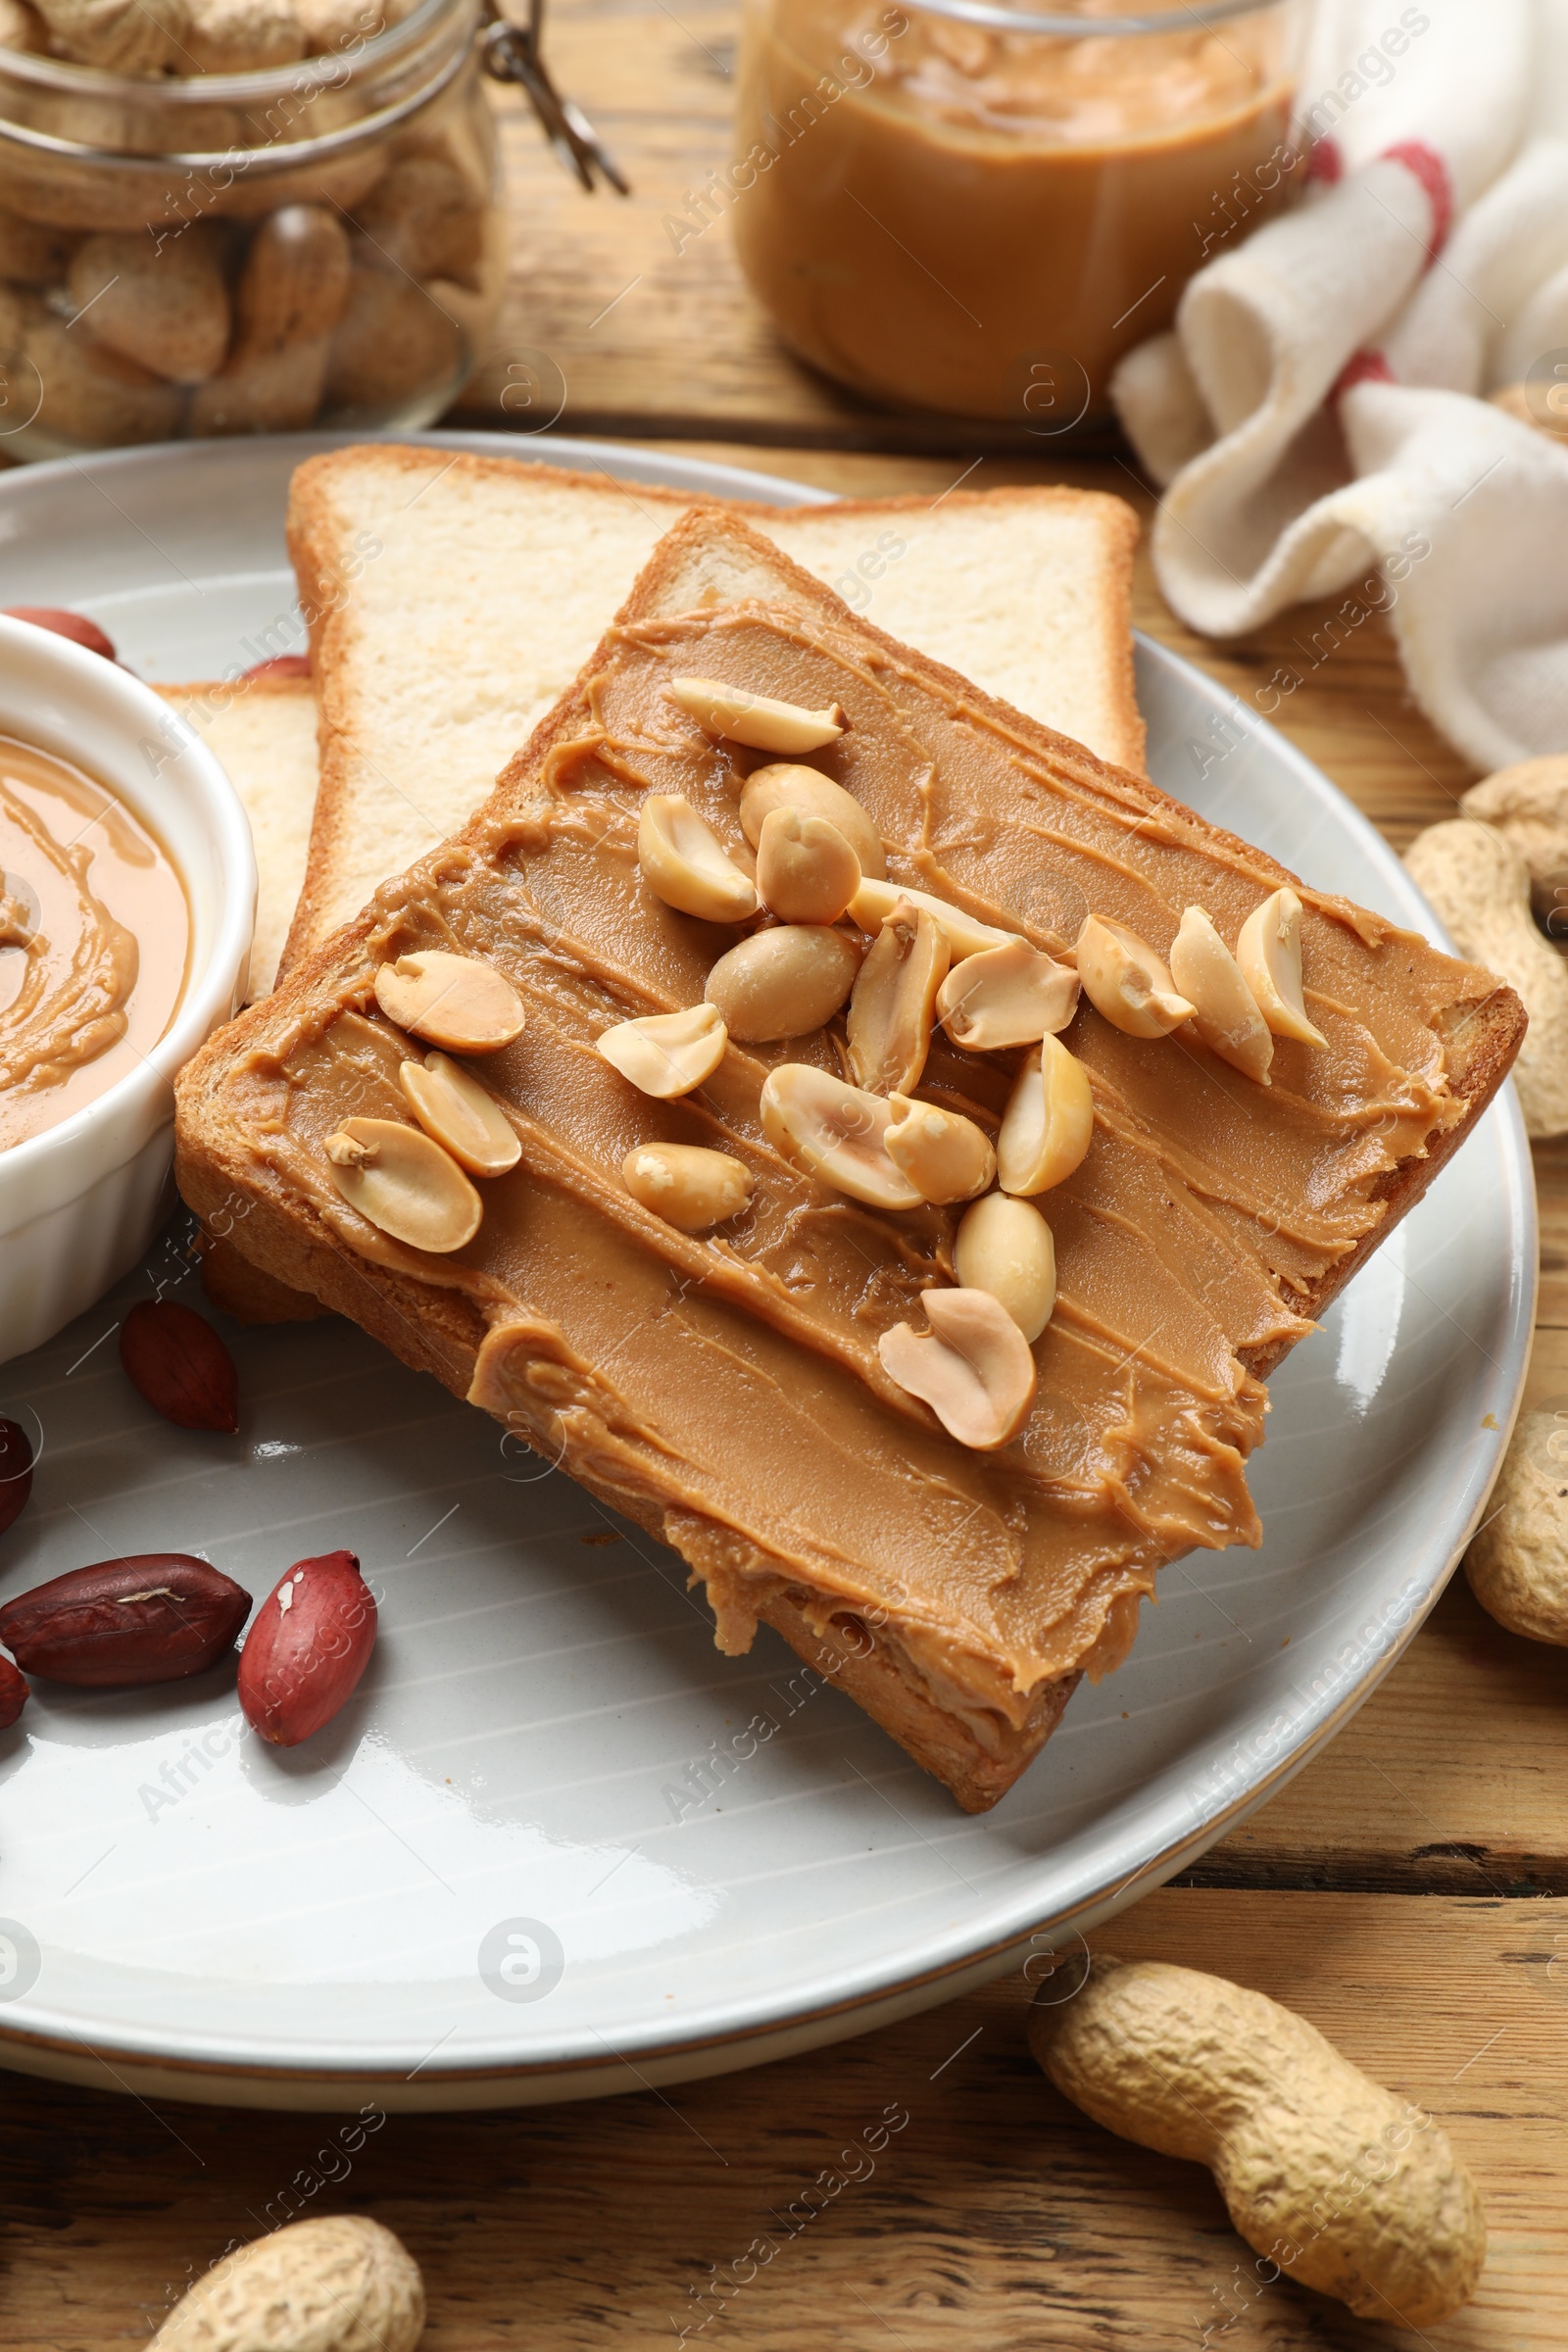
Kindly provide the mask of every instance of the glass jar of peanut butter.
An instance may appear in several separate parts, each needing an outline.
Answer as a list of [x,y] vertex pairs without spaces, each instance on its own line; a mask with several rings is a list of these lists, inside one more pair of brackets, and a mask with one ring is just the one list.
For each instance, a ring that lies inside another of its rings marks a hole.
[[505,283],[505,225],[494,124],[481,81],[481,0],[0,0],[0,456],[50,459],[107,445],[328,426],[408,429],[428,423],[448,406],[484,354]]
[[744,271],[796,352],[842,383],[883,405],[1007,421],[1045,435],[1106,416],[1108,376],[1125,351],[1171,322],[1182,288],[1200,266],[1286,202],[1304,174],[1290,133],[1295,73],[1304,29],[1303,0],[1153,0],[1138,14],[1116,14],[1117,0],[1069,0],[1049,15],[974,0],[746,0],[730,217]]

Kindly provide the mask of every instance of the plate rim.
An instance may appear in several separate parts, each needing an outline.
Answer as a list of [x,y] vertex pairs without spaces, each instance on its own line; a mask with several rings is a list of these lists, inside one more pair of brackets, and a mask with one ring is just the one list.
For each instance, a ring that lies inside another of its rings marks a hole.
[[[314,2090],[380,2090],[402,2105],[440,2106],[442,2092],[494,2092],[482,2100],[450,2098],[451,2106],[636,2088],[636,2059],[669,2082],[685,2073],[727,2071],[863,2032],[877,2015],[936,2005],[953,1989],[1006,1974],[1043,1935],[1079,1935],[1154,1889],[1254,1812],[1320,1753],[1403,1656],[1446,1587],[1481,1515],[1491,1480],[1471,1471],[1440,1522],[1449,1539],[1445,1559],[1430,1570],[1409,1617],[1342,1695],[1303,1712],[1288,1748],[1229,1800],[1163,1842],[1129,1878],[1035,1916],[1023,1896],[995,1895],[985,1906],[996,1932],[963,1946],[962,1923],[924,1938],[924,1965],[857,1963],[853,1987],[801,2004],[784,1993],[751,1997],[745,2017],[727,2025],[694,2018],[673,2034],[652,2017],[616,2042],[498,2061],[484,2054],[444,2066],[419,2065],[417,2098],[395,2099],[412,2082],[388,2045],[354,2062],[240,2055],[232,2033],[184,2032],[172,2039],[167,2026],[94,2028],[90,2039],[39,2010],[35,2027],[0,2019],[0,2061],[32,2072],[113,2058],[179,2079],[193,2097],[244,2098],[260,2084]],[[239,442],[161,443],[28,466],[0,478],[0,511],[74,481],[85,488],[101,468],[119,476],[194,454],[219,466],[381,441],[596,469],[610,476],[791,508],[834,505],[834,493],[720,461],[576,435],[526,436],[456,428],[418,433],[265,435]],[[1343,836],[1348,833],[1407,921],[1452,946],[1389,844],[1360,810],[1291,740],[1197,664],[1142,631],[1134,631],[1137,660],[1193,688],[1263,745]],[[1495,1459],[1499,1460],[1524,1396],[1539,1277],[1533,1163],[1511,1080],[1492,1106],[1504,1181],[1498,1209],[1513,1240],[1503,1377],[1510,1391]]]

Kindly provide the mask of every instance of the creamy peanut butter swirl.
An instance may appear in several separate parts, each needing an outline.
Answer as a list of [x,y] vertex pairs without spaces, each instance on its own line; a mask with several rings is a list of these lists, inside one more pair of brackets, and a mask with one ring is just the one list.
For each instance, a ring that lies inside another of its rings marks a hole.
[[[843,1068],[842,1022],[781,1048],[734,1048],[698,1093],[670,1102],[641,1095],[593,1051],[611,1023],[697,1003],[711,962],[745,931],[677,914],[642,886],[636,857],[637,810],[649,791],[682,794],[745,864],[737,803],[745,774],[766,757],[709,742],[666,697],[671,675],[696,673],[814,708],[842,704],[850,732],[810,761],[857,796],[883,837],[890,872],[1059,955],[1090,907],[1168,951],[1186,904],[1201,904],[1228,940],[1282,877],[1261,855],[1160,805],[1064,741],[1051,755],[861,637],[769,607],[739,606],[614,633],[576,726],[464,837],[377,895],[372,927],[326,1005],[252,1052],[234,1082],[257,1093],[247,1124],[268,1166],[363,1253],[465,1298],[483,1344],[475,1399],[559,1432],[567,1461],[626,1494],[659,1493],[672,1533],[708,1578],[726,1641],[741,1647],[769,1576],[816,1593],[819,1613],[886,1613],[945,1702],[1022,1723],[1039,1685],[1078,1664],[1114,1664],[1159,1565],[1191,1547],[1259,1540],[1244,1469],[1267,1405],[1258,1370],[1308,1328],[1302,1302],[1378,1220],[1383,1180],[1464,1112],[1445,1080],[1444,1036],[1494,991],[1492,976],[1338,899],[1302,890],[1306,1003],[1327,1050],[1280,1041],[1267,1092],[1186,1039],[1132,1040],[1084,1004],[1063,1039],[1092,1074],[1096,1138],[1078,1173],[1039,1200],[1056,1237],[1057,1310],[1036,1346],[1040,1395],[1021,1437],[994,1456],[966,1452],[880,1370],[875,1344],[932,1283],[951,1283],[957,1208],[888,1214],[849,1202],[782,1160],[761,1132],[757,1098],[773,1061],[806,1058]],[[396,1069],[416,1047],[376,1013],[369,982],[382,959],[419,948],[448,948],[494,962],[528,1005],[524,1034],[481,1066],[522,1144],[517,1168],[484,1185],[484,1224],[468,1247],[436,1264],[358,1223],[328,1182],[323,1140],[345,1116],[408,1117]],[[734,1155],[755,1180],[750,1210],[713,1237],[681,1235],[629,1198],[617,1172],[630,1149],[652,1142],[702,1144]],[[962,1054],[938,1036],[917,1094],[997,1129],[1018,1055]]]
[[166,1029],[183,979],[189,916],[178,877],[153,837],[98,784],[49,755],[0,737],[0,1150],[57,1123],[108,1089]]
[[0,818],[21,887],[8,891],[3,906],[0,945],[15,950],[18,966],[0,1027],[0,1089],[21,1090],[54,1085],[124,1036],[126,1022],[124,1006],[137,973],[137,943],[93,894],[86,876],[92,853],[58,842],[22,799],[0,784]]

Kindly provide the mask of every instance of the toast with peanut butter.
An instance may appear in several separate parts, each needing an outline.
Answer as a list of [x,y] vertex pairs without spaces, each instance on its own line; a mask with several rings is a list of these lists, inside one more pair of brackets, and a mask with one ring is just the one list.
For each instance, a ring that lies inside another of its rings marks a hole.
[[[1120,1662],[1161,1567],[1190,1549],[1259,1541],[1246,1459],[1262,1437],[1266,1377],[1461,1142],[1505,1075],[1524,1027],[1518,1000],[1491,974],[1287,873],[1272,858],[875,628],[738,517],[698,510],[663,538],[594,655],[467,826],[398,878],[201,1053],[179,1080],[177,1178],[198,1215],[244,1196],[232,1237],[265,1273],[317,1296],[499,1420],[679,1553],[706,1588],[722,1650],[743,1652],[763,1621],[860,1704],[970,1811],[995,1804],[1048,1739],[1078,1681]],[[1035,1255],[975,1239],[992,1219],[1039,1226]]]
[[[528,463],[380,444],[326,453],[299,467],[290,500],[289,536],[306,611],[319,613],[320,779],[308,865],[283,967],[355,913],[378,882],[460,828],[487,797],[501,768],[574,677],[664,532],[696,504],[693,495]],[[883,625],[1117,763],[1142,769],[1144,737],[1133,687],[1129,596],[1138,521],[1123,500],[1066,488],[1011,488],[795,509],[733,509]]]

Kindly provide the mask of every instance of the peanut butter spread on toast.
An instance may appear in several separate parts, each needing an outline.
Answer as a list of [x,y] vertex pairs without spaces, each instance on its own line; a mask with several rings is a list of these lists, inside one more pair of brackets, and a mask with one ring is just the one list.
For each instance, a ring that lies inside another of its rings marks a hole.
[[[956,1207],[874,1210],[813,1181],[768,1144],[758,1114],[762,1080],[783,1059],[845,1073],[844,1020],[781,1046],[730,1046],[711,1079],[678,1101],[643,1095],[594,1051],[612,1024],[699,1004],[713,960],[748,931],[681,914],[649,894],[638,869],[637,813],[649,793],[683,795],[748,871],[739,793],[767,756],[708,737],[668,695],[684,673],[847,715],[847,732],[808,762],[856,796],[884,841],[889,874],[1062,956],[1089,910],[1131,928],[1166,956],[1187,905],[1204,906],[1225,938],[1286,878],[1269,858],[833,614],[752,601],[622,625],[466,834],[379,891],[366,916],[231,1032],[217,1096],[258,1196],[290,1205],[389,1277],[399,1316],[419,1294],[447,1301],[449,1378],[564,1466],[654,1516],[709,1585],[724,1647],[744,1648],[768,1592],[788,1587],[822,1626],[855,1618],[895,1625],[908,1669],[976,1732],[1025,1725],[1045,1684],[1118,1661],[1160,1565],[1189,1549],[1260,1540],[1244,1465],[1263,1434],[1264,1371],[1305,1331],[1336,1271],[1382,1220],[1395,1174],[1468,1114],[1451,1084],[1453,1040],[1498,983],[1374,914],[1300,885],[1306,1005],[1327,1047],[1279,1040],[1266,1090],[1187,1037],[1123,1036],[1084,1001],[1061,1039],[1091,1073],[1095,1139],[1078,1172],[1037,1200],[1054,1235],[1058,1302],[1035,1348],[1039,1394],[1020,1436],[992,1454],[966,1450],[883,1371],[876,1344],[932,1284],[952,1284]],[[378,1010],[371,981],[385,959],[431,948],[485,959],[527,1005],[522,1035],[469,1066],[501,1102],[522,1148],[516,1167],[483,1182],[484,1220],[471,1243],[440,1258],[407,1248],[359,1218],[334,1187],[324,1145],[346,1118],[409,1120],[397,1068],[423,1049]],[[701,1145],[731,1154],[754,1178],[747,1213],[714,1234],[682,1233],[632,1199],[619,1175],[627,1152],[650,1142]],[[917,1094],[996,1131],[1019,1055],[962,1053],[937,1031]]]

